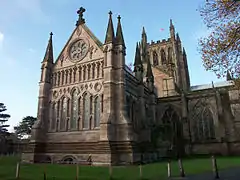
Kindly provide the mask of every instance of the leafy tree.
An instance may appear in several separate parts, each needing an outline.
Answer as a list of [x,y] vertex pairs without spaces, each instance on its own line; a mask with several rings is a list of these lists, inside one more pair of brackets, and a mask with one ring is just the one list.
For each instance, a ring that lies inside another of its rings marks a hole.
[[10,126],[5,124],[8,120],[10,117],[10,115],[8,114],[3,113],[7,110],[5,105],[3,104],[5,103],[0,103],[0,133],[2,132],[6,132],[8,131],[7,128],[8,127]]
[[32,127],[34,124],[34,122],[38,119],[36,118],[31,116],[28,116],[24,117],[20,123],[19,124],[19,125],[14,127],[15,134],[17,134],[19,138],[21,138],[26,135],[30,135]]
[[201,38],[199,41],[199,49],[202,56],[204,66],[207,70],[211,70],[216,74],[218,78],[225,77],[228,70],[231,74],[235,78],[240,76],[240,4],[239,0],[207,0],[199,10],[204,22],[207,26],[211,33],[206,37]]

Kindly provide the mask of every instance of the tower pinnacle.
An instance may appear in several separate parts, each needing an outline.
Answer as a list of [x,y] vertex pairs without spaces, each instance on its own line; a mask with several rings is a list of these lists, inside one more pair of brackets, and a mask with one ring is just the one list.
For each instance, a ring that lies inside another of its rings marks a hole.
[[109,14],[109,19],[106,35],[105,40],[105,44],[108,43],[113,43],[115,38],[114,33],[114,31],[112,19],[112,11],[110,11]]
[[121,20],[120,22],[121,18],[119,14],[118,18],[118,22],[116,36],[116,44],[125,46],[125,42],[124,41],[122,29],[121,24]]
[[44,62],[49,62],[53,63],[53,53],[52,38],[53,34],[51,31],[50,36],[46,50],[45,55],[43,61]]

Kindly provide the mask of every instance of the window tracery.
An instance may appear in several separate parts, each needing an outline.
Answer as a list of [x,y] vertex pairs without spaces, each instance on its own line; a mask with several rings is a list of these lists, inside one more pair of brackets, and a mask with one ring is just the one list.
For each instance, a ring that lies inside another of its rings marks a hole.
[[194,111],[195,114],[194,119],[194,131],[193,133],[196,141],[201,141],[210,140],[215,138],[215,132],[214,123],[212,115],[210,111],[207,107],[196,107]]

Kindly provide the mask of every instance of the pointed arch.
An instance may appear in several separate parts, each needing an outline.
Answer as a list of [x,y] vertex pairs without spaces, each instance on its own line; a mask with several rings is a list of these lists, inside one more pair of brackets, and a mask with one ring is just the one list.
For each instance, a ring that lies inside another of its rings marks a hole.
[[74,89],[72,93],[72,97],[71,100],[72,98],[71,107],[71,118],[70,125],[71,129],[75,129],[77,128],[78,112],[78,93],[76,89]]
[[157,52],[155,51],[153,51],[153,64],[154,66],[158,66],[159,65],[159,61]]
[[215,130],[213,118],[212,114],[209,108],[207,107],[203,107],[197,111],[198,113],[196,117],[195,118],[195,130],[194,132],[195,140],[200,141],[210,140],[215,138]]
[[172,59],[173,53],[172,48],[170,46],[168,49],[168,63],[173,63]]
[[167,64],[166,57],[166,55],[164,49],[161,49],[160,53],[161,55],[161,61],[162,65]]
[[67,110],[68,106],[67,108],[68,99],[64,96],[62,99],[61,107],[62,107],[61,115],[60,126],[60,130],[64,130],[66,125],[67,117]]
[[100,98],[98,95],[94,100],[94,125],[95,127],[99,127],[100,125],[100,111],[101,113],[100,106]]
[[90,94],[87,92],[83,94],[83,128],[85,129],[89,129],[90,112]]

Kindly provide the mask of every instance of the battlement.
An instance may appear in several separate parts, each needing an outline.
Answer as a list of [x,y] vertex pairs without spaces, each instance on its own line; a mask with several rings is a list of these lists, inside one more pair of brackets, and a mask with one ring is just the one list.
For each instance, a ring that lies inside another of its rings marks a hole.
[[155,45],[159,45],[168,43],[172,40],[169,38],[167,39],[165,39],[154,41],[152,39],[150,43],[146,43],[150,46]]

